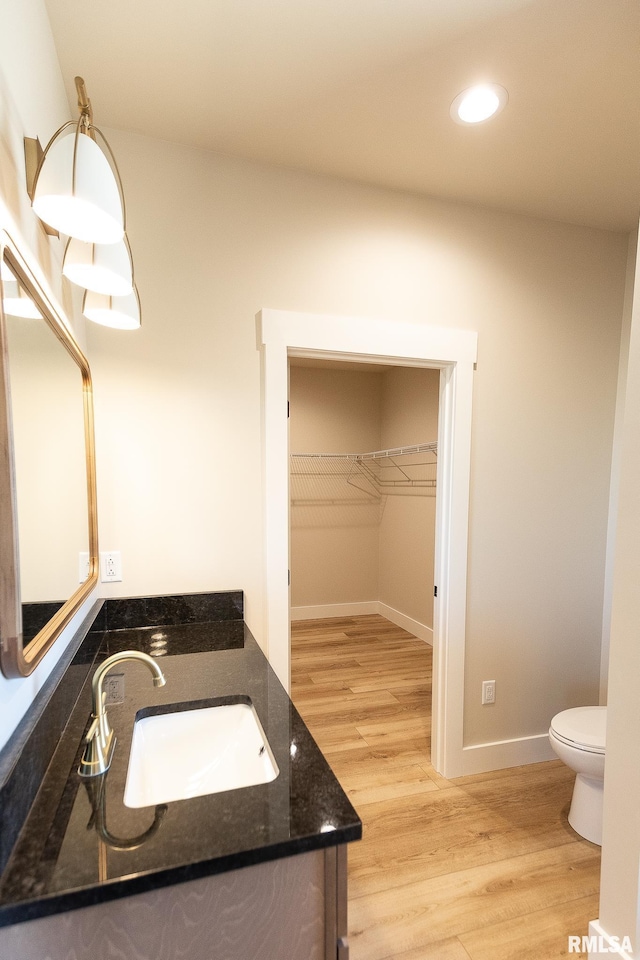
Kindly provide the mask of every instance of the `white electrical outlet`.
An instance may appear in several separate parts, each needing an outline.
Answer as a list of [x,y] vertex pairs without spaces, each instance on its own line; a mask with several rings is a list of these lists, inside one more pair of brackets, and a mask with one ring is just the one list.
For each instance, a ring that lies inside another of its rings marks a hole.
[[101,582],[113,582],[122,581],[122,568],[120,551],[101,551],[100,555],[101,567]]
[[89,578],[89,567],[90,557],[89,552],[79,552],[79,582],[83,583]]
[[124,703],[124,674],[112,674],[108,675],[105,679],[103,688],[106,694],[105,700],[105,704],[110,705]]
[[486,680],[482,682],[482,704],[491,704],[495,703],[496,684],[495,680]]

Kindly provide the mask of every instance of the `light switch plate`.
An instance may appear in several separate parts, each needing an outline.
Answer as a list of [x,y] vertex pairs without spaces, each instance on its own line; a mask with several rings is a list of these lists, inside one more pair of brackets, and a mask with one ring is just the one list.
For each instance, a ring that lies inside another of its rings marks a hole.
[[88,579],[90,558],[89,552],[79,552],[79,583],[84,583]]

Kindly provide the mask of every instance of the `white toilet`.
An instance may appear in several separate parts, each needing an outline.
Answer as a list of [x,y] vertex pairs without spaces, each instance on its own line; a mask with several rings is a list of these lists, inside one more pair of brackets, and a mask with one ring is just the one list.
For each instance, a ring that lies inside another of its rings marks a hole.
[[602,816],[606,731],[606,706],[589,706],[565,710],[553,717],[549,731],[550,744],[557,756],[577,773],[568,820],[574,830],[584,838],[598,845],[602,845]]

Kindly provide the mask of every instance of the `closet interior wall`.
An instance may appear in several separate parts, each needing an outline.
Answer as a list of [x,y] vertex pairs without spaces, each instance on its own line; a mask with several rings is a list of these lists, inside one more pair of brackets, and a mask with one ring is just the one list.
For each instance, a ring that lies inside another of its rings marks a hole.
[[[293,618],[299,609],[378,601],[431,630],[433,623],[433,570],[435,527],[435,496],[384,496],[381,502],[367,503],[363,496],[349,502],[332,500],[331,484],[324,485],[328,495],[302,507],[295,499],[295,483],[292,475],[291,546],[291,601]],[[351,454],[416,444],[437,439],[438,425],[439,375],[438,370],[358,364],[326,364],[292,360],[290,372],[290,453]]]

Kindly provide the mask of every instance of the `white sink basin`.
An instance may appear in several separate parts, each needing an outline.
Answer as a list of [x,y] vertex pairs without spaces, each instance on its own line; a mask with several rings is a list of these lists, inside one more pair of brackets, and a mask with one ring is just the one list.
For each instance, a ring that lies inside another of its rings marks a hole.
[[250,786],[275,780],[279,772],[254,708],[249,702],[236,702],[144,716],[135,723],[123,803],[129,807],[142,807]]

